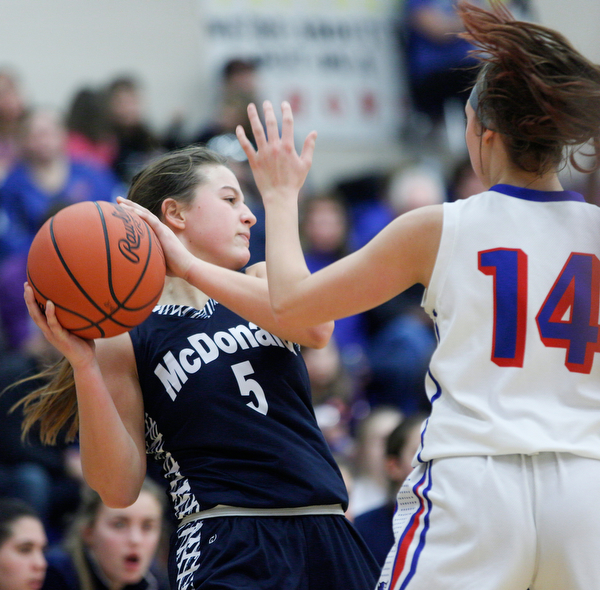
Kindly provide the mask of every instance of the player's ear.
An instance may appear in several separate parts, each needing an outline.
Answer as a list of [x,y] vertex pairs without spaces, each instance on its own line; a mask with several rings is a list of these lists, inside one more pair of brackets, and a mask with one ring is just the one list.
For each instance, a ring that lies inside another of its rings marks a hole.
[[164,223],[173,229],[183,230],[185,227],[185,216],[183,204],[175,199],[171,198],[167,198],[162,202],[161,209]]
[[490,129],[485,128],[483,129],[482,138],[482,143],[484,143],[488,144],[494,139],[497,134],[496,132]]

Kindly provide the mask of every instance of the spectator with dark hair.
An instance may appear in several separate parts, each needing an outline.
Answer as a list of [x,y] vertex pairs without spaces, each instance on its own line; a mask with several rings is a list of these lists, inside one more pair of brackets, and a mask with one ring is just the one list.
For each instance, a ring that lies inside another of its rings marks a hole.
[[117,142],[117,153],[113,163],[113,168],[118,177],[124,184],[129,185],[133,176],[153,158],[164,151],[159,138],[153,131],[145,118],[142,87],[139,81],[133,76],[123,75],[116,78],[110,82],[107,88],[107,95],[109,114],[113,131]]
[[359,515],[378,506],[387,499],[388,489],[387,476],[385,466],[385,442],[388,436],[392,431],[404,418],[403,414],[395,407],[389,406],[377,406],[358,423],[356,430],[356,446],[354,454],[354,460],[356,469],[350,503],[350,510],[355,518]]
[[265,220],[263,206],[244,152],[235,134],[236,126],[241,125],[249,132],[249,124],[246,111],[248,104],[257,99],[257,81],[258,63],[254,60],[241,57],[236,57],[226,61],[219,70],[218,87],[214,111],[196,132],[186,141],[180,138],[178,144],[196,144],[205,146],[226,158],[239,181],[246,200],[258,220],[253,229],[250,247],[251,255],[250,263],[265,260]]
[[420,435],[422,425],[427,416],[426,414],[414,414],[401,421],[386,439],[385,448],[385,468],[387,475],[389,487],[389,494],[385,502],[379,506],[357,516],[354,522],[357,529],[365,540],[379,564],[383,566],[388,553],[394,542],[394,537],[392,523],[396,505],[396,495],[402,484],[412,470],[412,461],[420,445]]
[[238,152],[226,155],[232,156],[239,161],[245,161],[246,158],[235,135],[236,125],[242,125],[249,133],[250,129],[246,112],[248,104],[257,100],[257,63],[253,60],[241,58],[232,58],[223,65],[220,75],[216,109],[212,117],[195,135],[192,139],[192,143],[206,144],[210,148],[222,153],[218,146],[214,144],[220,136],[230,136],[233,143]]
[[44,551],[47,544],[46,535],[42,523],[34,510],[21,500],[10,498],[0,498],[0,590],[36,590],[41,588],[45,575],[47,566]]
[[256,91],[256,85],[257,61],[252,59],[238,58],[232,58],[226,62],[222,69],[222,76],[223,84],[226,89],[236,89],[253,95]]
[[69,153],[73,158],[87,161],[95,165],[106,168],[111,168],[117,155],[117,142],[110,125],[107,101],[104,93],[88,87],[83,87],[73,97],[66,118],[66,124],[68,132],[67,146]]

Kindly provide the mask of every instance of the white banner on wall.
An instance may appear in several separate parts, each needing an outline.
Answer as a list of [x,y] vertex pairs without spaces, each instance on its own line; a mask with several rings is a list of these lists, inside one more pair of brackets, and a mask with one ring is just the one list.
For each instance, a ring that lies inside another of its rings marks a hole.
[[275,103],[277,110],[284,99],[292,104],[299,138],[315,128],[321,138],[351,141],[379,141],[397,138],[402,116],[402,76],[394,31],[396,14],[393,0],[198,0],[199,19],[206,41],[203,56],[216,84],[223,64],[229,59],[237,57],[258,59],[261,96]]

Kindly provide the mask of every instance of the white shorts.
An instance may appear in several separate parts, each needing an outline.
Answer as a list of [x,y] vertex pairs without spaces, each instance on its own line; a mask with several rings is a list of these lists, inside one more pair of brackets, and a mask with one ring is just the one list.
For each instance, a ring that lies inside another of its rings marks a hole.
[[398,505],[394,520],[395,542],[383,568],[376,590],[591,590],[600,588],[600,461],[563,453],[542,453],[533,456],[519,455],[456,457],[439,459],[417,466],[398,492]]

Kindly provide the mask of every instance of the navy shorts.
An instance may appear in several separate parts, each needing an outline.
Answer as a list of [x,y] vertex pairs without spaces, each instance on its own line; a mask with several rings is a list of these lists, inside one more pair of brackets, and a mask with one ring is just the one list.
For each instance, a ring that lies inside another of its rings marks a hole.
[[180,527],[172,536],[169,560],[169,575],[172,590],[354,590],[374,590],[379,574],[380,568],[359,534],[344,516],[334,515],[305,516],[231,516],[192,521]]

